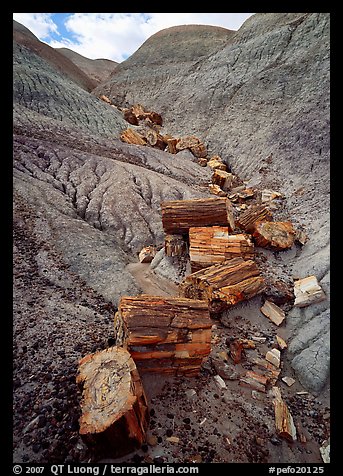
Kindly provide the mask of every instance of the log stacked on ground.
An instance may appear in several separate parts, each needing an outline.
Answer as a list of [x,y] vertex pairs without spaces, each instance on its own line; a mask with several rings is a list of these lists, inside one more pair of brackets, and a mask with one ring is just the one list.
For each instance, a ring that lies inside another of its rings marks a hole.
[[239,227],[246,231],[250,233],[254,231],[256,224],[262,221],[272,221],[272,215],[270,211],[263,205],[251,205],[247,210],[240,214],[239,219],[238,217],[237,223]]
[[118,312],[126,328],[127,342],[127,347],[139,370],[143,372],[158,373],[164,373],[172,375],[179,375],[194,376],[199,373],[201,365],[211,351],[211,329],[212,325],[206,301],[202,301],[182,298],[176,298],[145,295],[134,297],[121,297]]
[[162,219],[162,223],[165,233],[170,234],[181,234],[188,233],[189,228],[197,226],[204,226],[219,225],[228,226],[230,231],[234,231],[235,226],[234,221],[232,206],[230,202],[227,198],[208,198],[204,199],[180,200],[161,202]]
[[244,259],[252,259],[254,255],[254,245],[248,234],[229,234],[228,227],[213,226],[211,227],[193,227],[189,229],[189,236],[190,250],[189,250],[192,272],[235,257],[240,256]]
[[82,412],[79,423],[81,436],[88,445],[100,447],[102,452],[119,456],[130,452],[145,442],[149,415],[145,393],[135,364],[128,351],[120,347],[116,346],[88,355],[81,359],[79,363],[77,382],[83,389],[81,406]]
[[245,260],[240,257],[225,261],[220,264],[211,266],[198,271],[186,277],[180,285],[180,295],[189,298],[206,300],[211,313],[215,313],[220,312],[229,307],[236,304],[241,301],[249,299],[263,291],[265,287],[265,283],[255,262],[251,260]]

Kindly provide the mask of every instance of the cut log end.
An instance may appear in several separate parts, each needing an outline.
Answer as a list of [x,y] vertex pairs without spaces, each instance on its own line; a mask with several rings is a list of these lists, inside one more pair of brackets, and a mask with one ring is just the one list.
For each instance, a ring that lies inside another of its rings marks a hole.
[[145,441],[149,417],[146,398],[135,363],[128,352],[122,348],[116,346],[88,355],[80,360],[77,379],[77,383],[83,387],[81,405],[82,413],[80,419],[80,434],[86,443],[91,446],[95,446],[107,454],[119,455],[126,454],[138,447]]

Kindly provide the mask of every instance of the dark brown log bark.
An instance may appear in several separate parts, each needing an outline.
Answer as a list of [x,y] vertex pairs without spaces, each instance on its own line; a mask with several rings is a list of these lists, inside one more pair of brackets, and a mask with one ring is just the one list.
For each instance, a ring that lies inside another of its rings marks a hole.
[[208,226],[204,227],[193,227],[189,229],[189,235],[190,251],[189,249],[192,273],[206,267],[216,264],[235,257],[241,257],[244,259],[252,259],[254,255],[254,245],[249,235],[245,234],[229,234],[228,227],[215,226],[211,227]]
[[232,206],[230,202],[227,198],[210,198],[206,199],[180,200],[161,202],[162,219],[162,223],[165,233],[170,234],[181,234],[188,233],[189,227],[200,226],[223,225],[229,227],[229,231],[234,231],[234,220]]
[[127,350],[116,346],[88,355],[80,360],[77,379],[77,383],[83,387],[81,404],[82,412],[80,419],[80,435],[87,444],[98,449],[102,454],[125,455],[145,442],[149,416],[146,397],[135,363]]
[[180,298],[169,298],[146,295],[135,297],[124,297],[120,300],[118,312],[125,326],[127,338],[127,347],[140,371],[149,372],[166,373],[176,375],[195,375],[199,373],[201,365],[211,351],[211,330],[212,324],[206,302]]
[[189,298],[206,300],[208,302],[209,310],[213,313],[220,312],[227,308],[236,304],[241,301],[249,299],[262,292],[265,286],[265,281],[261,276],[255,262],[251,260],[243,260],[243,258],[233,258],[222,263],[198,271],[186,277],[180,286],[180,295]]

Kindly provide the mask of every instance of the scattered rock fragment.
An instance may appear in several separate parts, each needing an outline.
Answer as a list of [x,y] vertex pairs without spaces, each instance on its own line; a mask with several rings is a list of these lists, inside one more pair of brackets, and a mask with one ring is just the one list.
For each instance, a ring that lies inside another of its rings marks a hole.
[[218,375],[215,375],[214,378],[218,387],[221,389],[223,389],[227,388],[226,385],[226,384],[222,378]]
[[227,193],[222,190],[218,185],[211,183],[209,185],[209,189],[210,193],[211,193],[218,196],[225,197],[227,196]]
[[277,334],[276,338],[278,346],[280,350],[285,350],[288,346],[285,340],[279,336]]
[[191,399],[192,398],[194,398],[197,394],[195,390],[194,389],[190,389],[186,391],[185,392],[186,396]]
[[293,385],[294,384],[296,380],[291,377],[285,376],[284,378],[283,376],[281,380],[286,383],[289,387]]
[[171,437],[167,437],[166,440],[167,441],[174,444],[178,444],[180,440],[181,439],[175,436],[169,436]]
[[205,158],[199,158],[198,160],[198,164],[203,167],[206,167],[208,162],[207,163],[207,159]]
[[227,166],[219,156],[214,156],[208,161],[207,165],[212,169],[218,169],[222,170],[227,171]]
[[108,104],[112,104],[110,99],[106,96],[105,95],[101,95],[99,98],[103,101],[107,103]]
[[156,247],[152,246],[146,246],[148,247],[144,247],[139,254],[139,259],[140,263],[150,263],[153,259],[156,254]]
[[244,349],[243,344],[239,339],[235,339],[230,342],[229,346],[229,350],[230,356],[235,364],[237,364],[241,362],[242,358],[242,354],[244,353]]
[[271,363],[276,367],[280,367],[280,351],[277,349],[273,349],[267,352],[265,357],[267,361]]
[[296,429],[294,423],[293,418],[289,410],[287,405],[282,398],[280,389],[277,387],[273,387],[274,400],[273,400],[275,416],[275,422],[276,430],[279,436],[288,440],[292,442],[297,440]]
[[319,284],[315,276],[312,275],[305,278],[298,280],[294,282],[294,292],[295,298],[294,307],[303,307],[307,306],[311,304],[320,302],[326,299],[326,295]]
[[272,302],[267,300],[266,300],[262,307],[260,309],[261,312],[267,317],[275,324],[278,326],[280,326],[284,320],[286,316],[285,317],[285,312],[278,306]]
[[330,463],[330,438],[329,438],[323,442],[321,447],[320,448],[320,452],[322,459],[324,463]]
[[271,201],[275,199],[283,197],[281,196],[283,195],[279,193],[272,190],[267,189],[263,189],[262,192],[261,196],[261,200],[263,203]]
[[302,247],[308,240],[308,237],[306,233],[302,230],[296,230],[295,237],[295,243],[299,243]]

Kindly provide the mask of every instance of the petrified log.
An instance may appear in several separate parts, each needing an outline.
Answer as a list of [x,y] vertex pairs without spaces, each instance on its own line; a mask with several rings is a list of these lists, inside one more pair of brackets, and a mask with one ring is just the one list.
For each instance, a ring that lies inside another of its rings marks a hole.
[[180,200],[161,202],[162,223],[165,233],[170,234],[181,234],[188,233],[189,227],[200,226],[223,225],[228,226],[230,231],[234,231],[234,220],[232,206],[230,202],[227,198],[208,198],[204,199]]
[[245,259],[251,259],[254,255],[254,245],[248,234],[229,234],[228,227],[214,226],[212,227],[193,227],[189,229],[190,257],[192,273],[200,269],[239,256]]
[[210,183],[212,184],[209,184],[209,189],[210,193],[211,193],[218,196],[225,197],[227,196],[227,193],[222,190],[218,185],[214,184]]
[[205,144],[198,139],[197,137],[193,136],[189,136],[181,138],[180,138],[176,144],[176,150],[179,151],[186,149],[188,149],[198,158],[202,158],[206,157],[207,153],[207,150]]
[[297,440],[296,432],[296,428],[294,424],[293,418],[289,410],[287,404],[283,400],[281,396],[281,392],[279,388],[273,387],[274,398],[273,402],[274,406],[276,430],[279,436],[284,438],[292,442]]
[[237,222],[238,226],[248,232],[253,232],[257,223],[263,221],[272,221],[272,215],[270,211],[266,207],[262,205],[251,205],[247,210],[240,214],[239,218],[238,218]]
[[130,109],[126,109],[123,114],[124,119],[128,122],[133,125],[138,125],[139,123],[137,118],[132,112]]
[[177,256],[185,256],[187,253],[187,244],[185,240],[182,235],[178,235],[172,234],[174,235],[165,235],[165,252],[166,256],[172,257]]
[[219,156],[213,156],[208,162],[208,166],[213,169],[213,170],[218,169],[225,171],[227,171],[227,167],[226,165]]
[[294,292],[295,298],[294,307],[304,307],[314,303],[320,302],[326,299],[326,295],[318,283],[317,278],[312,275],[294,282]]
[[263,369],[264,375],[269,378],[268,379],[272,385],[275,385],[281,372],[281,369],[276,367],[265,359],[262,359],[258,357],[259,358],[252,358],[251,362],[258,367],[262,369]]
[[128,351],[120,347],[113,347],[88,355],[80,360],[77,378],[77,383],[83,386],[81,406],[82,412],[80,419],[80,435],[88,445],[100,448],[101,452],[119,456],[130,452],[145,442],[149,416],[146,397],[136,366]]
[[168,152],[172,154],[176,154],[178,152],[176,148],[176,144],[178,143],[178,139],[170,137],[163,136],[163,139],[166,144],[167,142]]
[[162,373],[191,376],[197,375],[203,362],[211,351],[211,330],[212,324],[206,302],[197,300],[178,298],[173,298],[145,295],[141,295],[137,297],[121,297],[118,312],[126,328],[127,346],[139,370],[143,372]]
[[213,184],[217,185],[224,191],[229,191],[233,184],[235,176],[232,174],[223,170],[219,169],[215,169],[214,171],[211,179]]
[[155,148],[157,148],[161,150],[165,150],[166,144],[163,139],[163,138],[159,133],[152,129],[149,129],[144,135],[146,140],[149,145]]
[[137,132],[132,129],[128,128],[120,134],[120,139],[124,142],[131,144],[142,145],[146,145],[147,143],[146,139],[144,138]]
[[256,223],[252,234],[257,245],[263,247],[267,247],[271,248],[275,250],[283,250],[291,248],[293,246],[295,237],[295,231],[291,222],[280,222],[265,221]]
[[180,285],[180,295],[189,298],[206,300],[208,302],[209,310],[213,313],[219,312],[244,300],[250,299],[264,290],[265,282],[261,276],[255,262],[251,260],[245,260],[241,257],[237,257],[223,262],[223,263],[202,269],[186,277]]
[[260,310],[265,316],[269,318],[272,322],[278,326],[281,325],[285,318],[285,313],[282,309],[272,302],[267,300],[266,300]]

